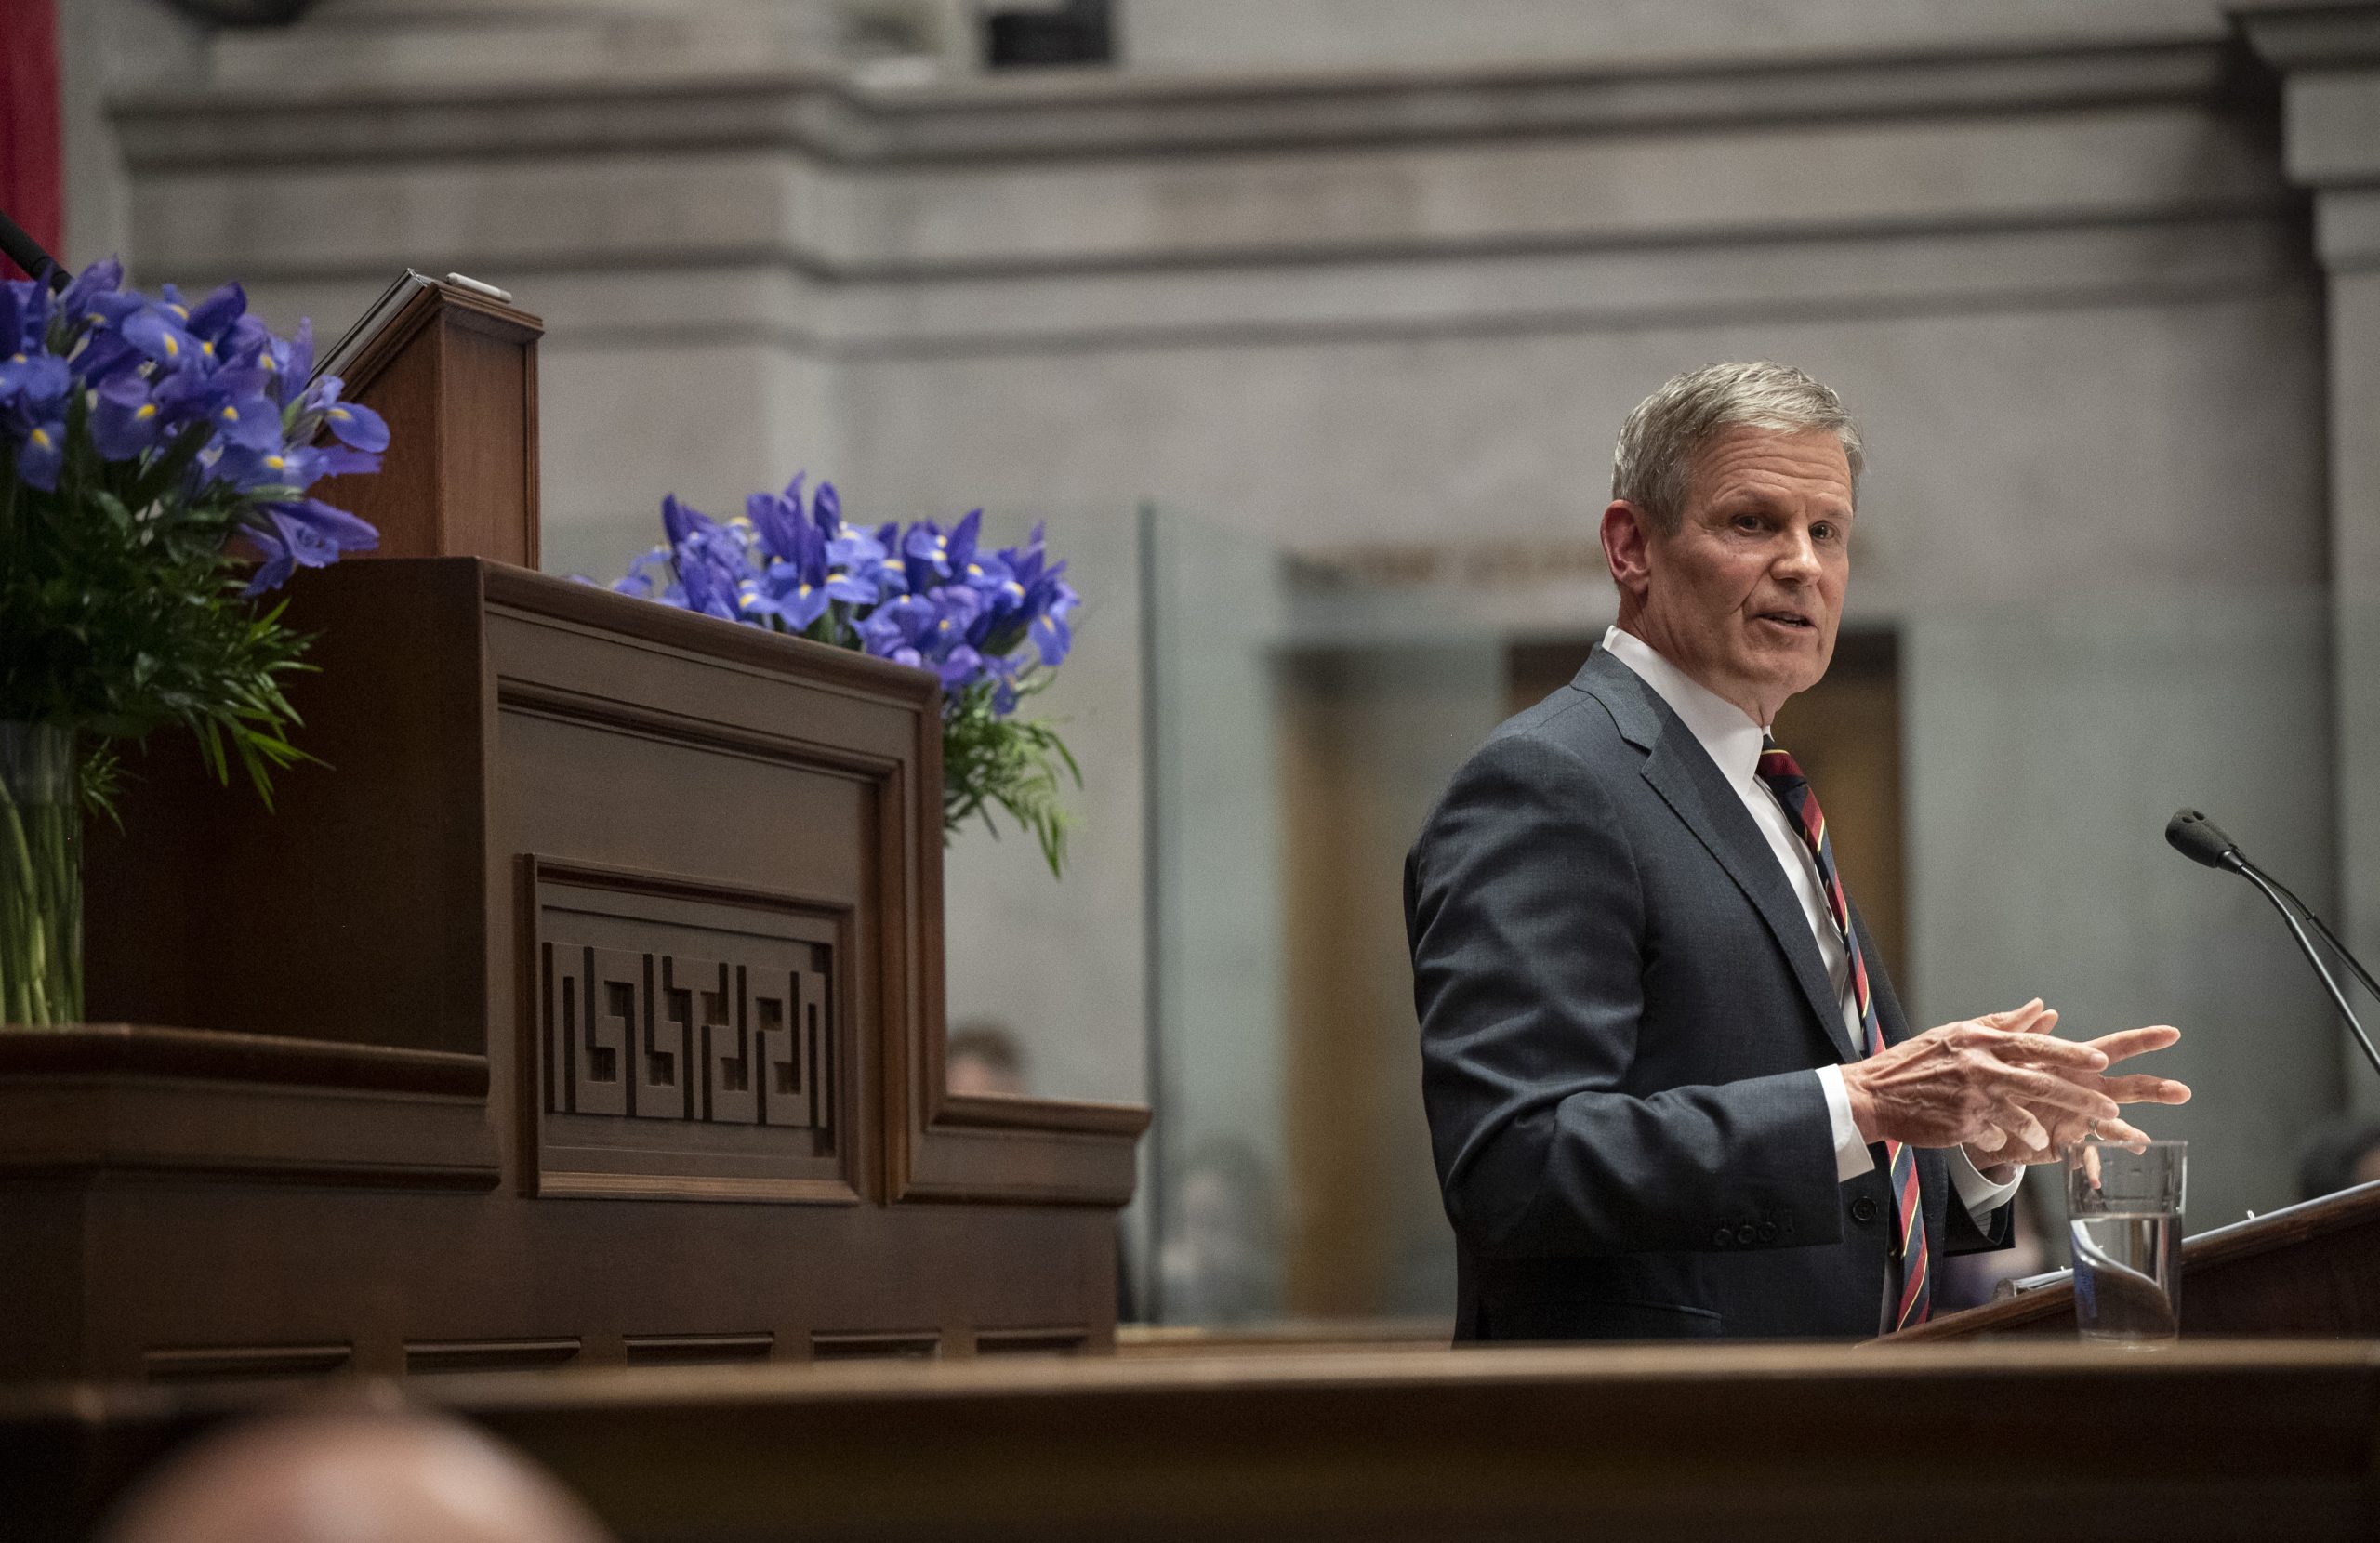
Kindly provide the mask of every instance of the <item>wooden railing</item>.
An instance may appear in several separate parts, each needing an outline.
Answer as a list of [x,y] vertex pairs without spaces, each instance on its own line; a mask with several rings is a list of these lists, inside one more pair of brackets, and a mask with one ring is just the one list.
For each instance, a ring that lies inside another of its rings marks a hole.
[[[1914,1534],[1945,1543],[2029,1536],[2190,1539],[2369,1537],[2380,1530],[2380,1348],[2366,1343],[2194,1342],[2147,1354],[2054,1344],[1382,1351],[1155,1358],[1045,1357],[415,1376],[401,1395],[476,1422],[559,1475],[628,1543],[730,1539],[1084,1543],[1094,1540],[1605,1538],[1855,1539]],[[163,1452],[259,1402],[253,1391],[88,1386],[0,1390],[0,1471],[11,1482],[10,1538],[69,1538]],[[365,1394],[385,1404],[401,1393],[390,1382]]]

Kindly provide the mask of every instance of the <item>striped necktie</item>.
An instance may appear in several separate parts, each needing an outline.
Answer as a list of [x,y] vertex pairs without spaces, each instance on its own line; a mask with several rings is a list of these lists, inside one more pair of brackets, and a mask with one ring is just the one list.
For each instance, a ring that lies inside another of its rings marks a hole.
[[[1886,1048],[1860,947],[1839,877],[1821,807],[1797,763],[1790,754],[1766,736],[1756,770],[1793,821],[1813,856],[1829,911],[1845,947],[1854,996],[1869,1056]],[[1900,1288],[1893,1325],[1896,1330],[1924,1322],[1929,1317],[1931,1286],[1928,1253],[1913,1153],[1901,1142],[1888,1139],[1884,1142],[1895,1201],[1898,1242],[1894,1251],[1900,1267]]]

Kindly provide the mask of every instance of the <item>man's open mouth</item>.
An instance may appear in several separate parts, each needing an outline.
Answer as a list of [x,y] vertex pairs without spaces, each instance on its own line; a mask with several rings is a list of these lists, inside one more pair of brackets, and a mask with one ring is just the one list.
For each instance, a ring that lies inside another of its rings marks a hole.
[[1803,630],[1815,630],[1816,624],[1814,619],[1801,613],[1790,611],[1774,611],[1758,613],[1758,619]]

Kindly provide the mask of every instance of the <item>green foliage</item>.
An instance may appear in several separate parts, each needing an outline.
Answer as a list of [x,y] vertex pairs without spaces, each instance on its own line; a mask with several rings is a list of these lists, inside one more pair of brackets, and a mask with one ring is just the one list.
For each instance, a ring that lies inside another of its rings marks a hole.
[[[967,820],[979,816],[996,838],[999,833],[991,810],[996,804],[1035,837],[1053,876],[1061,876],[1066,838],[1074,819],[1060,804],[1061,769],[1078,789],[1082,783],[1080,769],[1050,721],[998,717],[994,711],[995,683],[978,680],[949,699],[944,724],[945,814],[946,834],[954,835]],[[1034,695],[1048,685],[1048,676],[1033,676],[1019,684],[1019,696]]]
[[142,460],[109,463],[93,449],[79,393],[69,412],[64,465],[55,491],[46,492],[19,481],[7,446],[0,443],[0,719],[73,726],[88,748],[82,772],[85,801],[107,811],[117,769],[116,743],[176,724],[194,732],[208,768],[223,782],[236,761],[269,805],[271,772],[307,758],[286,737],[298,719],[283,692],[310,640],[284,625],[282,607],[244,597],[246,563],[227,547],[240,521],[242,498],[218,482],[191,495],[186,472],[208,438],[209,425],[193,425],[174,445]]

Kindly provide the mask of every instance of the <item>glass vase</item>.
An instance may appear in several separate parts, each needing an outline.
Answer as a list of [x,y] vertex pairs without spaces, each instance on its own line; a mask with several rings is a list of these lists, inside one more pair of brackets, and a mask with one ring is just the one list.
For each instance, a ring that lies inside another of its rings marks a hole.
[[82,1018],[83,990],[80,820],[77,770],[73,732],[57,725],[0,721],[0,1025],[35,1027],[74,1022]]

